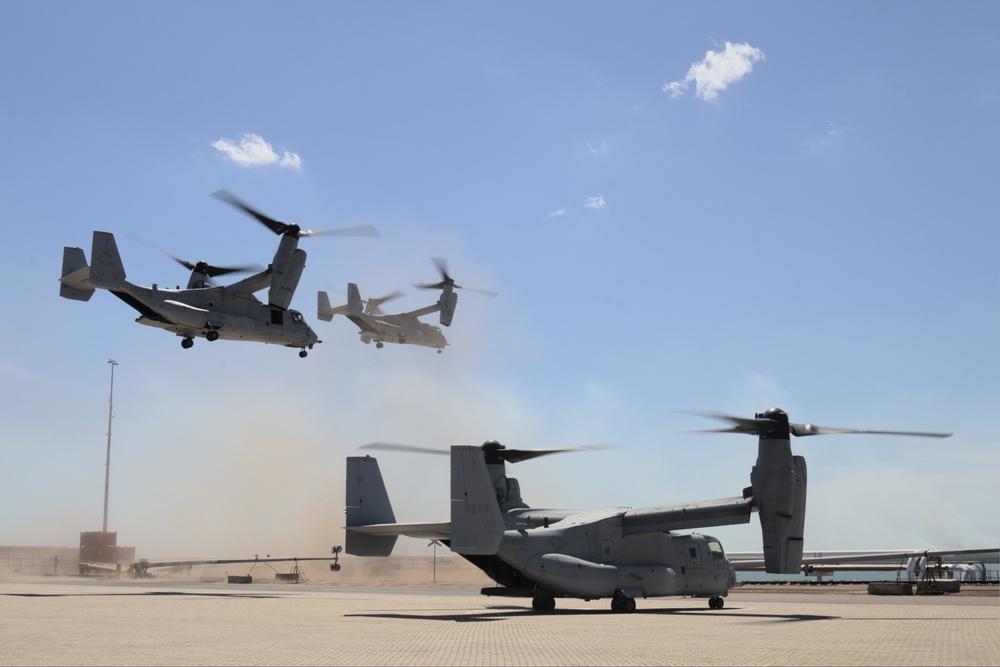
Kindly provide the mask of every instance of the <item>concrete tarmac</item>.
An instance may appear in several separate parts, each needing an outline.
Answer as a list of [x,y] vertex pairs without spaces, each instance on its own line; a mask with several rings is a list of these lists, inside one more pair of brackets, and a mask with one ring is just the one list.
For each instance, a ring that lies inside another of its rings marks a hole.
[[241,585],[41,577],[0,582],[0,665],[262,665],[266,664],[403,665],[1000,665],[1000,598],[995,594],[898,597],[871,597],[861,590],[764,591],[760,588],[734,589],[721,610],[710,610],[705,599],[665,598],[638,600],[635,614],[611,613],[608,601],[558,600],[556,612],[532,613],[529,599],[485,598],[471,585],[393,588],[266,584]]

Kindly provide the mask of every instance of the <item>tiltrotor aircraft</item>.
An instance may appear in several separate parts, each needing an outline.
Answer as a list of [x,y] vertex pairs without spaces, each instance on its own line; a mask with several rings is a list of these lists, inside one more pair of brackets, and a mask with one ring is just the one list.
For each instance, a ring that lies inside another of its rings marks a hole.
[[[789,436],[860,433],[945,437],[951,434],[842,429],[790,423],[783,410],[773,408],[750,419],[713,414],[734,424],[723,431],[758,435],[758,458],[750,474],[750,485],[737,497],[638,509],[612,508],[590,511],[529,508],[522,500],[517,480],[507,477],[505,465],[564,450],[510,450],[492,440],[480,446],[451,446],[451,521],[413,524],[397,524],[375,457],[348,457],[346,485],[346,553],[362,556],[389,556],[399,535],[440,540],[489,575],[498,586],[482,589],[482,594],[532,598],[533,610],[552,611],[556,598],[610,599],[613,612],[633,612],[636,598],[667,596],[706,597],[711,609],[723,608],[724,598],[736,583],[735,569],[718,539],[686,530],[750,522],[751,513],[758,512],[763,540],[763,567],[769,573],[799,573],[802,567],[806,492],[806,459],[792,454]],[[371,448],[408,449],[404,446],[372,444]]]
[[[321,342],[300,313],[288,307],[305,265],[306,253],[297,247],[299,237],[314,235],[359,236],[378,236],[378,232],[371,226],[352,227],[328,232],[314,232],[303,230],[296,225],[278,222],[252,209],[224,190],[213,195],[250,214],[282,237],[270,266],[244,279],[225,286],[212,286],[211,278],[242,269],[211,266],[204,262],[193,263],[173,257],[192,272],[186,289],[162,289],[156,284],[143,288],[128,281],[113,233],[97,231],[93,233],[91,263],[88,267],[83,250],[77,247],[64,247],[62,272],[60,280],[60,297],[87,302],[96,289],[106,289],[139,312],[138,323],[171,331],[182,338],[182,348],[191,348],[195,337],[203,337],[207,340],[245,340],[300,348],[299,357],[305,357],[314,344]],[[262,303],[253,294],[268,288],[268,303]]]
[[451,326],[458,298],[455,289],[464,289],[489,296],[497,296],[496,292],[465,287],[457,284],[449,274],[444,259],[434,258],[442,279],[439,283],[415,285],[423,289],[441,289],[441,296],[435,304],[403,313],[389,314],[380,310],[383,303],[403,295],[399,290],[380,298],[370,298],[366,301],[361,298],[358,286],[354,283],[348,283],[348,304],[332,308],[328,293],[324,291],[318,292],[318,319],[330,322],[335,314],[342,314],[358,327],[361,340],[367,344],[374,341],[377,348],[382,348],[385,342],[419,345],[434,348],[440,353],[448,343],[439,327],[420,321],[421,316],[440,312],[439,321],[442,326]]

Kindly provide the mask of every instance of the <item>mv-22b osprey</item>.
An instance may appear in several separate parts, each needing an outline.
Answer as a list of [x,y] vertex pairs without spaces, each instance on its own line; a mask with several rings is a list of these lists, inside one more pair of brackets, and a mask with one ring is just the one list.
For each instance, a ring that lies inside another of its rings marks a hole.
[[[112,233],[97,231],[93,233],[91,263],[88,267],[83,250],[77,247],[64,247],[60,295],[68,299],[88,301],[96,289],[106,289],[139,312],[138,323],[171,331],[182,338],[182,348],[191,348],[196,337],[203,337],[207,340],[244,340],[300,348],[299,357],[305,357],[314,344],[321,342],[299,312],[289,307],[305,265],[306,252],[297,247],[299,237],[317,235],[340,236],[379,236],[378,232],[369,225],[322,232],[314,232],[274,220],[254,210],[226,191],[218,191],[213,195],[251,215],[282,238],[272,262],[267,268],[237,282],[223,286],[212,286],[211,279],[240,269],[215,267],[203,262],[193,263],[173,257],[192,272],[186,289],[164,289],[157,286],[145,287],[128,282],[116,241]],[[262,303],[253,294],[268,288],[268,303]]]
[[[784,411],[773,408],[750,419],[718,415],[734,425],[721,431],[758,435],[758,460],[750,472],[750,485],[737,497],[639,509],[612,508],[590,511],[529,508],[522,500],[518,481],[506,476],[505,464],[566,450],[510,450],[491,440],[480,447],[451,446],[451,521],[414,524],[396,524],[376,459],[367,456],[347,458],[345,552],[361,556],[389,556],[398,535],[441,540],[492,578],[498,586],[482,589],[482,594],[532,598],[533,610],[551,611],[557,598],[610,599],[613,612],[634,612],[637,598],[668,596],[706,597],[711,609],[721,609],[728,591],[736,584],[735,569],[717,538],[682,530],[745,523],[757,511],[762,531],[764,569],[771,573],[799,573],[802,567],[806,492],[806,459],[791,453],[790,436],[848,433],[862,433],[946,437],[950,434],[842,429],[790,423]],[[371,444],[370,448],[407,449],[402,445]]]
[[318,319],[330,322],[336,314],[342,314],[358,327],[361,340],[367,344],[375,342],[377,348],[382,348],[384,343],[410,344],[436,348],[439,355],[448,343],[440,328],[431,324],[420,321],[420,317],[440,311],[439,319],[441,326],[450,326],[453,320],[458,297],[454,289],[462,289],[493,297],[497,296],[496,292],[465,287],[456,283],[448,273],[445,259],[433,258],[442,277],[439,282],[431,284],[419,284],[414,286],[423,289],[441,289],[441,296],[435,304],[402,313],[386,313],[380,308],[386,301],[405,295],[399,290],[379,298],[362,299],[357,284],[348,283],[348,304],[332,307],[327,291],[318,291]]

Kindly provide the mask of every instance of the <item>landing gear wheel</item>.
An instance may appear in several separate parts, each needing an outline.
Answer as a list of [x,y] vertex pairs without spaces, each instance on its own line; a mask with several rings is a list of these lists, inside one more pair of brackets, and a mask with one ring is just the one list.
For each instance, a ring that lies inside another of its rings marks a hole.
[[714,596],[709,598],[708,604],[710,609],[722,609],[724,606],[724,599],[718,596]]
[[193,339],[189,337],[183,337],[181,344],[182,348],[187,349],[191,348],[194,343]]
[[636,611],[636,604],[634,598],[630,598],[621,593],[616,593],[611,602],[611,610],[614,612],[621,612],[630,613]]
[[551,597],[540,597],[533,597],[532,606],[533,610],[538,611],[551,611],[555,609],[555,600]]
[[218,340],[219,334],[216,330],[212,330],[207,332],[205,338],[210,342]]
[[384,346],[385,345],[381,342],[379,342],[376,344],[376,348],[379,349],[383,348]]
[[299,353],[299,356],[300,358],[304,358],[308,356],[308,352],[304,349],[301,349]]

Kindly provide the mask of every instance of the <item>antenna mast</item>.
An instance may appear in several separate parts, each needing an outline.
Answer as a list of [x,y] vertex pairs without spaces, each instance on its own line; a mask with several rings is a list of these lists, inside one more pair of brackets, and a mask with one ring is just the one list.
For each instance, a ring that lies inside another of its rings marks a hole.
[[109,487],[110,459],[112,423],[113,401],[113,391],[114,369],[119,363],[110,358],[107,363],[111,364],[111,381],[109,399],[108,427],[107,436],[106,473],[105,481],[102,531],[106,533],[108,529],[108,509]]

